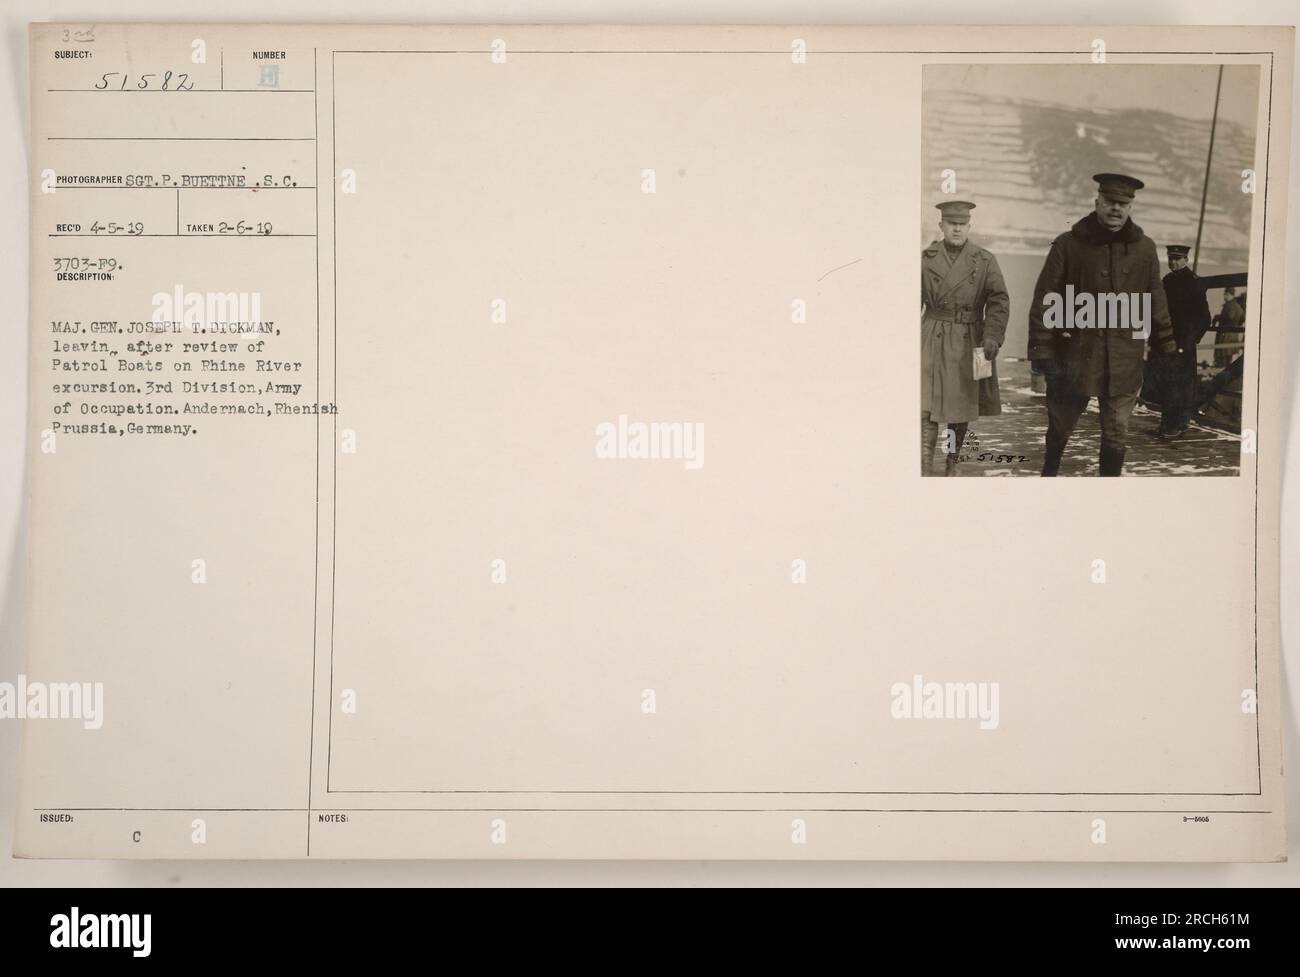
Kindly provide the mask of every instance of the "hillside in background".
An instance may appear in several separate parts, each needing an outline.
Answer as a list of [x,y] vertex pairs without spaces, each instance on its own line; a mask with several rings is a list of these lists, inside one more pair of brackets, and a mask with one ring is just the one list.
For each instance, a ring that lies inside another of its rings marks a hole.
[[[1194,245],[1209,142],[1209,123],[1158,110],[1081,108],[1025,98],[992,97],[961,90],[926,90],[924,101],[924,162],[927,187],[938,188],[942,169],[955,169],[959,197],[976,201],[974,237],[997,253],[1044,254],[1052,239],[1089,211],[1097,189],[1091,174],[1106,171],[1130,173],[1147,183],[1135,202],[1134,219],[1159,246],[1174,242]],[[1252,195],[1241,192],[1241,171],[1253,165],[1254,135],[1243,126],[1221,119],[1217,128],[1200,259],[1200,273],[1246,270]],[[937,212],[927,208],[922,234],[924,243],[937,237]],[[941,195],[928,188],[924,198],[932,205]]]

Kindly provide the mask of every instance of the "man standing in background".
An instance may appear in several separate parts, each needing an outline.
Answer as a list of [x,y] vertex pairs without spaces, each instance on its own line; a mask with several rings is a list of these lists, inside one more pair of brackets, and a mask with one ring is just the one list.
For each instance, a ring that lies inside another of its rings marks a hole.
[[1185,245],[1167,245],[1169,272],[1162,281],[1167,301],[1177,352],[1171,355],[1158,354],[1153,345],[1151,366],[1159,371],[1162,381],[1158,386],[1162,412],[1160,435],[1166,438],[1178,438],[1188,429],[1196,400],[1197,372],[1197,344],[1210,327],[1210,314],[1204,286],[1189,264],[1190,247]]
[[1227,287],[1223,293],[1223,304],[1220,312],[1214,318],[1212,323],[1216,330],[1216,347],[1214,351],[1214,366],[1219,367],[1227,366],[1233,361],[1235,350],[1223,348],[1223,343],[1241,343],[1245,315],[1243,302],[1238,301],[1235,288]]

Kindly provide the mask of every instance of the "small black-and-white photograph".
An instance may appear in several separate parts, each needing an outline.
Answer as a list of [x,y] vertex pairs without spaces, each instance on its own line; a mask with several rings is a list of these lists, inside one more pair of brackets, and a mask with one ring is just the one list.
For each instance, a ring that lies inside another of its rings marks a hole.
[[1225,64],[940,64],[924,68],[921,293],[921,467],[923,476],[1238,475],[1242,451],[1253,451],[1253,432],[1242,417],[1242,387],[1251,312],[1247,305],[1251,224],[1256,195],[1259,72],[1255,65]]

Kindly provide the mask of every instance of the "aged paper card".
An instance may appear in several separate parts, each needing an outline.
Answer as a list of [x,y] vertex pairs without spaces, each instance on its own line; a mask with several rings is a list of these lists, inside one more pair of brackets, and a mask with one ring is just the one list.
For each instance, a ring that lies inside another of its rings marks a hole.
[[31,630],[26,674],[0,698],[26,721],[16,853],[31,857],[1269,860],[1284,857],[1278,618],[1280,390],[1293,33],[1286,28],[643,28],[32,25]]

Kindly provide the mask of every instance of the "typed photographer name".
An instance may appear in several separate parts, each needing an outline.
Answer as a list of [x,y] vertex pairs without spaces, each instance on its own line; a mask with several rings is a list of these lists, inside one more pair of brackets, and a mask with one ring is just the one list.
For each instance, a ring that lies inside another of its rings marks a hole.
[[1045,328],[1065,331],[1091,329],[1118,329],[1131,331],[1135,338],[1148,339],[1151,333],[1151,293],[1124,293],[1077,291],[1072,284],[1067,284],[1064,293],[1048,292],[1043,297],[1043,324]]

